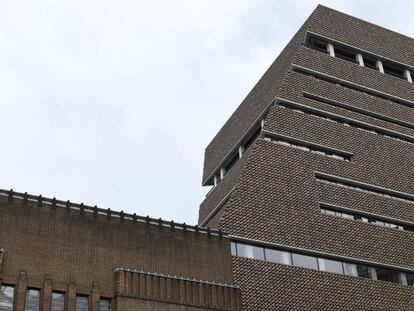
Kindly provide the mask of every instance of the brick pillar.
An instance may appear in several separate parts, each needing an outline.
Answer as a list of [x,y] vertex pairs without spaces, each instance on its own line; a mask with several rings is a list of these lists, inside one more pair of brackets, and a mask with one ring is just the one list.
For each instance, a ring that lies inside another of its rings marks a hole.
[[14,311],[24,311],[25,299],[27,287],[27,276],[26,272],[22,271],[21,271],[18,279],[16,288],[15,292],[14,307]]
[[2,249],[0,249],[0,283],[1,285],[2,277],[3,268],[4,258],[4,250]]
[[97,282],[93,282],[92,285],[92,289],[90,297],[90,310],[93,311],[99,311],[100,292]]
[[43,287],[41,291],[40,307],[40,311],[50,311],[51,305],[52,284],[52,279],[50,275],[46,275],[44,280]]
[[72,282],[71,282],[68,287],[66,297],[67,303],[66,311],[75,311],[76,301],[76,285]]

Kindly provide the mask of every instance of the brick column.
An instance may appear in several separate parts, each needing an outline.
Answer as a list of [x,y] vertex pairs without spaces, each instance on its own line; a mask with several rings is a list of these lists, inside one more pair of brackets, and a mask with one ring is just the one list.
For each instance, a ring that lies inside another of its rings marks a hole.
[[43,287],[41,291],[40,307],[40,311],[50,311],[51,305],[52,284],[52,279],[50,275],[46,275],[44,281]]
[[99,289],[97,282],[93,282],[92,285],[92,289],[90,299],[90,310],[93,311],[99,311],[100,292]]
[[2,249],[0,249],[0,283],[1,285],[2,277],[3,268],[4,258],[4,250]]
[[75,311],[76,301],[76,285],[72,282],[71,282],[68,287],[66,296],[67,304],[66,302],[67,308],[66,306],[66,311]]
[[14,311],[24,311],[25,302],[27,286],[27,276],[26,272],[22,271],[21,271],[18,279],[15,293],[15,297],[14,302],[15,302],[14,307]]

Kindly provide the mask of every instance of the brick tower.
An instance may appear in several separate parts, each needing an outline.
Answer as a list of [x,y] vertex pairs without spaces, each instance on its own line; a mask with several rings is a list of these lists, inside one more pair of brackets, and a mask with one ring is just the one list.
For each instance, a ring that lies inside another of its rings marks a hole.
[[223,229],[232,239],[233,271],[235,282],[241,289],[243,310],[412,310],[414,303],[414,182],[414,89],[412,78],[414,71],[414,40],[405,36],[319,5],[208,146],[205,152],[203,186],[214,186],[200,206],[199,226]]

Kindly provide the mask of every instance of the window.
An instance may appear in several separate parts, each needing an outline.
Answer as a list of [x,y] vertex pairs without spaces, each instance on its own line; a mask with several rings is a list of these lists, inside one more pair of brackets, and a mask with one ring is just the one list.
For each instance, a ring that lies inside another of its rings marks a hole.
[[8,286],[0,286],[0,311],[12,311],[13,309],[14,291],[14,287]]
[[327,43],[321,40],[319,40],[315,38],[311,38],[309,41],[309,47],[320,52],[327,54]]
[[363,58],[364,62],[364,66],[375,70],[378,70],[376,63],[376,61],[372,58],[365,56]]
[[232,242],[231,243],[231,255],[233,256],[237,256],[236,245],[236,243]]
[[291,265],[291,254],[288,252],[271,249],[265,249],[265,255],[266,261],[283,264],[290,265]]
[[358,274],[357,265],[353,263],[343,263],[343,271],[345,275],[358,277]]
[[389,282],[398,283],[401,281],[401,277],[399,275],[400,273],[393,270],[391,270],[383,268],[377,268],[375,269],[376,271],[377,279],[380,280]]
[[375,268],[368,266],[360,264],[358,264],[356,265],[357,269],[358,277],[368,278],[372,279],[377,280],[375,269]]
[[343,273],[342,263],[338,261],[328,259],[318,258],[319,269],[322,271],[331,272],[340,274],[344,274]]
[[356,63],[356,53],[348,49],[344,48],[335,47],[335,57],[348,61],[350,61]]
[[392,75],[399,78],[404,79],[406,79],[404,74],[404,70],[403,69],[396,66],[392,65],[388,63],[383,62],[383,67],[385,75],[386,74]]
[[242,244],[237,244],[237,252],[238,256],[243,257],[251,258],[255,259],[264,260],[264,249],[260,247],[250,245]]
[[51,309],[51,311],[64,311],[65,303],[65,297],[64,293],[54,292],[52,292]]
[[406,275],[407,285],[412,286],[414,286],[414,274],[406,273]]
[[40,294],[40,290],[34,289],[28,289],[26,293],[25,310],[26,311],[39,311],[39,304]]
[[318,269],[317,258],[311,256],[299,254],[292,254],[293,265],[305,268],[316,269]]
[[89,303],[88,298],[87,296],[76,296],[76,311],[88,311],[88,307]]
[[111,309],[111,303],[110,299],[100,299],[99,306],[99,311],[110,311]]

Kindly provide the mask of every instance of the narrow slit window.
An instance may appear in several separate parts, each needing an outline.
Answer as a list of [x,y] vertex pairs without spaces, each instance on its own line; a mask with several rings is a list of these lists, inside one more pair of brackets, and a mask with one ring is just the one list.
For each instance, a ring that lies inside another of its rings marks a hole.
[[328,53],[327,48],[327,43],[321,40],[319,40],[315,38],[311,38],[308,45],[310,48],[326,54]]
[[386,63],[383,62],[384,73],[387,74],[400,78],[405,80],[404,70],[403,69],[393,65]]
[[335,57],[348,61],[355,63],[357,62],[356,57],[356,52],[351,51],[351,50],[340,47],[335,47]]

